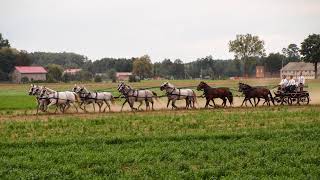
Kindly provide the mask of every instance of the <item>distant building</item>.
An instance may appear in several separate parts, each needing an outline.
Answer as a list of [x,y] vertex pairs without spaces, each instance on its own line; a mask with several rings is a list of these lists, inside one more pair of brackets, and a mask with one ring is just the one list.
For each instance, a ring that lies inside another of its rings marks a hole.
[[[281,69],[280,73],[280,77],[282,77],[282,75],[286,75],[287,77],[291,75],[295,76],[293,77],[295,78],[299,75],[301,71],[305,79],[314,79],[315,77],[314,65],[313,63],[297,62],[291,62],[289,63]],[[320,69],[320,64],[318,64],[318,69]],[[318,77],[319,75],[320,74],[318,70]]]
[[263,66],[256,66],[256,78],[265,78],[265,67]]
[[12,81],[16,83],[21,83],[21,79],[25,77],[28,78],[29,81],[44,81],[46,80],[46,76],[47,72],[42,66],[15,66],[15,68],[12,74]]
[[130,72],[116,72],[116,77],[118,81],[128,81],[130,76],[133,74]]
[[69,74],[74,75],[78,72],[82,71],[82,69],[65,69],[63,73],[64,74]]

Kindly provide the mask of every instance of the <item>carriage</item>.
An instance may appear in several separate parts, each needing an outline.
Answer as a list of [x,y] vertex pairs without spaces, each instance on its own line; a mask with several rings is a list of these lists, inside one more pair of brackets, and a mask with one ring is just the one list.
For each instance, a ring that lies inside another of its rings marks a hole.
[[309,104],[310,100],[309,92],[307,91],[298,91],[300,90],[291,91],[279,90],[274,93],[275,95],[274,99],[275,103],[282,105],[286,104],[289,105],[295,104],[300,105],[304,105]]

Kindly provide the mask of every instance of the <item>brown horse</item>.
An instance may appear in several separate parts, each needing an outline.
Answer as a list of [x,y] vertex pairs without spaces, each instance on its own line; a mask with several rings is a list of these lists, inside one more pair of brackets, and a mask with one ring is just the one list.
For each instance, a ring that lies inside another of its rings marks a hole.
[[[260,100],[260,98],[262,98],[266,101],[263,104],[267,103],[268,106],[270,106],[270,99],[274,106],[275,105],[274,100],[271,93],[269,89],[262,87],[252,87],[249,85],[243,83],[239,83],[239,92],[241,92],[245,95],[245,99],[243,101],[241,106],[243,106],[244,102],[249,101],[252,106],[253,106],[253,105],[250,99],[253,98],[254,100],[254,106],[256,106],[259,104]],[[258,100],[258,102],[256,104],[255,98],[259,99]]]
[[210,101],[212,101],[215,107],[215,103],[214,100],[215,98],[219,98],[223,100],[222,106],[226,107],[226,104],[227,98],[231,106],[233,103],[233,97],[232,92],[228,89],[230,88],[223,88],[225,87],[217,88],[213,88],[209,86],[209,85],[202,81],[197,87],[197,91],[202,90],[204,91],[204,95],[206,98],[206,103],[205,108],[207,108],[209,104]]

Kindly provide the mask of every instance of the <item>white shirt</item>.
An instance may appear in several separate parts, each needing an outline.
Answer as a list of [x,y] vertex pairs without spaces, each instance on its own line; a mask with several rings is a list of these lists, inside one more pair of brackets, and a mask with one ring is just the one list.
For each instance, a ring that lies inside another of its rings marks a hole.
[[278,84],[281,86],[282,86],[286,87],[288,83],[288,80],[286,79],[282,79],[280,83]]
[[295,85],[296,87],[296,83],[294,79],[290,79],[288,82],[287,86],[290,86]]
[[301,84],[300,83],[304,85],[305,84],[305,80],[304,76],[299,76],[297,79],[297,85]]

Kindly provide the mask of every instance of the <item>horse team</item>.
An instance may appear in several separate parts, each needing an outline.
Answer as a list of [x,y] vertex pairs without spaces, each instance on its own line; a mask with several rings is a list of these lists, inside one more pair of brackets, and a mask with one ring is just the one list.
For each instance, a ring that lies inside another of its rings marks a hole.
[[[96,109],[95,105],[99,106],[99,112],[105,112],[107,108],[111,111],[111,104],[114,104],[115,98],[110,92],[99,92],[89,91],[86,87],[75,85],[71,91],[56,91],[46,87],[32,84],[29,90],[29,95],[32,95],[36,97],[37,105],[37,115],[39,110],[46,112],[48,108],[54,105],[56,106],[55,113],[59,110],[63,113],[73,106],[78,113],[78,108],[82,109],[84,112],[88,112],[86,107],[91,104],[95,113]],[[121,112],[125,104],[128,103],[132,111],[139,110],[145,101],[146,110],[154,110],[154,100],[158,100],[159,96],[154,91],[147,89],[135,89],[121,81],[117,88],[121,95],[120,97],[125,99],[121,107]],[[177,88],[173,84],[166,82],[160,86],[160,90],[165,92],[165,96],[168,98],[167,107],[168,108],[171,102],[172,109],[178,108],[175,104],[177,100],[185,100],[186,104],[185,108],[195,108],[195,103],[197,103],[197,96],[194,90],[190,89]],[[206,82],[200,82],[196,89],[199,91],[203,91],[203,95],[199,97],[205,97],[206,101],[205,108],[209,106],[215,107],[216,105],[214,99],[218,98],[222,100],[222,107],[227,107],[227,100],[232,107],[233,102],[233,95],[229,88],[221,87],[210,87]],[[248,100],[252,106],[257,106],[262,98],[269,107],[272,101],[274,105],[274,100],[269,89],[262,87],[254,87],[240,82],[238,91],[243,93],[244,99],[241,106],[246,105]],[[140,102],[137,108],[133,107],[135,102]],[[254,104],[251,103],[253,98]],[[211,101],[213,105],[210,104]]]

